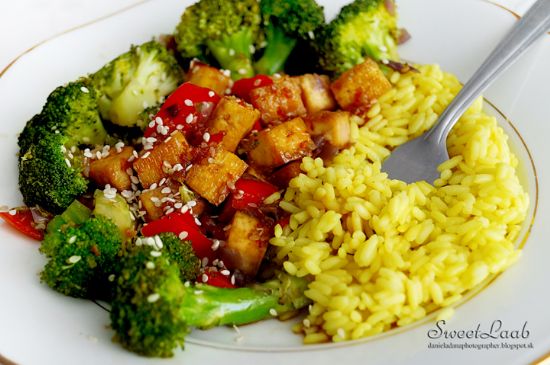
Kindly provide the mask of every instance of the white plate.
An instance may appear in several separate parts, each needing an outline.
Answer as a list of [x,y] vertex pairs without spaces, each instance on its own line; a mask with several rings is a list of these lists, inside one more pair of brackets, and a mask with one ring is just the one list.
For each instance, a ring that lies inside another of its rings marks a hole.
[[[244,340],[237,344],[233,330],[224,328],[189,335],[185,352],[178,352],[173,360],[146,359],[129,353],[110,341],[112,333],[108,328],[108,314],[93,303],[61,296],[40,283],[37,274],[44,263],[35,243],[25,239],[4,225],[0,225],[0,355],[21,364],[194,363],[201,362],[231,364],[253,363],[276,364],[327,364],[355,362],[368,363],[477,363],[527,363],[550,351],[550,295],[546,285],[550,272],[550,244],[550,225],[544,223],[550,216],[550,196],[544,189],[550,182],[550,145],[547,141],[550,135],[550,36],[545,36],[485,94],[514,123],[519,136],[504,118],[500,118],[524,164],[526,185],[532,197],[532,209],[536,202],[536,181],[532,161],[538,172],[538,210],[521,260],[472,299],[461,305],[448,325],[449,330],[470,330],[479,325],[486,330],[494,320],[502,320],[504,328],[514,330],[526,322],[530,338],[515,343],[532,343],[535,348],[523,350],[495,349],[429,350],[427,331],[434,328],[433,320],[371,339],[335,345],[301,346],[299,337],[290,333],[290,325],[271,321],[241,328]],[[17,188],[16,137],[26,121],[40,109],[50,91],[57,86],[96,69],[134,43],[146,41],[154,35],[172,31],[187,1],[177,0],[150,1],[119,14],[54,38],[24,55],[3,74],[0,80],[0,150],[1,156],[0,205],[21,205],[21,198]],[[438,63],[465,81],[515,19],[507,10],[481,0],[399,0],[400,22],[414,36],[400,51],[403,58],[423,63]],[[334,15],[345,1],[325,1],[327,15]],[[487,343],[487,339],[479,340],[448,340],[453,343]],[[531,161],[522,139],[533,156]]]

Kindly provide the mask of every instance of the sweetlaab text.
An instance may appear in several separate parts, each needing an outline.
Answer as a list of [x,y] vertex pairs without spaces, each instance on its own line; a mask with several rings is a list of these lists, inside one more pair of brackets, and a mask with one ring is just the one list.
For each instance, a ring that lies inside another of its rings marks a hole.
[[487,326],[483,326],[479,322],[474,329],[464,330],[452,330],[446,329],[447,324],[445,320],[440,320],[435,323],[436,328],[428,331],[427,336],[431,339],[521,339],[525,339],[529,338],[530,332],[527,328],[527,321],[524,322],[521,328],[504,328],[502,320],[494,320]]

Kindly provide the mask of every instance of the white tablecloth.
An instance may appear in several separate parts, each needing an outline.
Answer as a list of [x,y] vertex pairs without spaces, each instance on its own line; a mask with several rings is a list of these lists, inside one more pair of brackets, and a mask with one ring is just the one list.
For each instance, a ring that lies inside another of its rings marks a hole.
[[[15,58],[26,50],[43,40],[71,28],[93,20],[139,2],[143,0],[0,0],[0,71]],[[535,1],[533,0],[493,0],[521,14]]]

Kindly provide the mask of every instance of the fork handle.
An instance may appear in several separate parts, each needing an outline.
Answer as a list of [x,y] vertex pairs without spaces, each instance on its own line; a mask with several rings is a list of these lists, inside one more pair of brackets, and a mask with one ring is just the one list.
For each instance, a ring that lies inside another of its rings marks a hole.
[[500,42],[460,91],[439,117],[438,121],[425,136],[426,140],[435,138],[437,143],[445,145],[448,134],[461,115],[472,103],[491,83],[495,78],[518,58],[530,45],[550,28],[550,0],[537,0]]

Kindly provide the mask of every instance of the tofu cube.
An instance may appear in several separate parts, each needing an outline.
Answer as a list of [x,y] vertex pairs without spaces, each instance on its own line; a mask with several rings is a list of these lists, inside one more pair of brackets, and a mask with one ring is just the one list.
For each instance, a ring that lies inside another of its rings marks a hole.
[[191,149],[184,136],[180,131],[176,131],[168,138],[156,146],[151,150],[145,152],[139,159],[135,160],[133,165],[144,188],[148,188],[154,183],[158,182],[164,177],[169,176],[165,162],[172,166],[179,163],[183,165],[189,161]]
[[132,156],[134,149],[128,146],[125,146],[120,153],[111,153],[108,157],[91,161],[90,166],[89,176],[97,185],[104,186],[108,184],[120,191],[131,189],[131,182],[130,177],[126,171],[132,167],[132,163],[127,160]]
[[377,63],[371,59],[367,59],[362,63],[357,65],[342,74],[331,86],[331,88],[340,107],[346,110],[357,111],[366,111],[376,99],[392,88],[391,85],[380,69]]
[[221,99],[212,114],[207,125],[210,133],[224,132],[225,134],[221,143],[222,148],[230,152],[235,152],[240,141],[251,129],[255,122],[259,120],[260,116],[260,112],[245,102],[235,97],[232,96]]
[[334,110],[337,106],[330,87],[330,80],[327,75],[307,74],[296,77],[297,80],[302,92],[302,98],[308,113],[313,113],[324,110]]
[[271,177],[271,181],[280,188],[285,189],[288,187],[290,180],[297,176],[302,172],[300,167],[301,163],[301,159],[296,161],[293,161],[285,165],[274,172]]
[[263,224],[260,219],[245,212],[241,211],[237,211],[232,220],[225,245],[221,249],[221,258],[228,267],[232,269],[238,269],[244,274],[251,277],[255,276],[259,268],[267,249],[268,241],[270,234],[270,229]]
[[307,120],[311,128],[313,135],[320,135],[322,136],[335,147],[342,148],[346,147],[351,142],[351,116],[349,112],[341,111],[337,111],[333,112],[329,111],[321,111],[319,112],[308,116]]
[[280,121],[285,121],[293,118],[297,116],[303,116],[307,112],[302,100],[300,87],[296,81],[289,77],[282,77],[275,80],[272,85],[255,88],[250,93],[251,102],[254,107],[260,110],[263,121],[269,124]]
[[267,167],[271,168],[280,166],[286,163],[300,158],[310,154],[314,147],[314,145],[308,132],[304,120],[299,117],[273,127],[265,129],[258,133],[257,140],[254,144],[255,146],[248,155],[253,164],[260,167]]
[[152,221],[161,218],[163,215],[163,209],[162,205],[161,200],[165,195],[161,192],[162,188],[157,188],[143,191],[139,198],[142,204],[142,208],[146,213],[145,217],[147,221]]
[[220,148],[213,157],[205,158],[200,164],[193,164],[188,173],[185,181],[187,185],[203,198],[215,205],[221,204],[226,198],[230,192],[230,186],[234,186],[235,183],[245,171],[248,165],[234,154],[225,150]]
[[198,86],[209,88],[221,96],[225,95],[225,91],[231,86],[232,81],[230,77],[222,72],[221,70],[198,61],[193,61],[187,74],[188,79],[187,81]]

